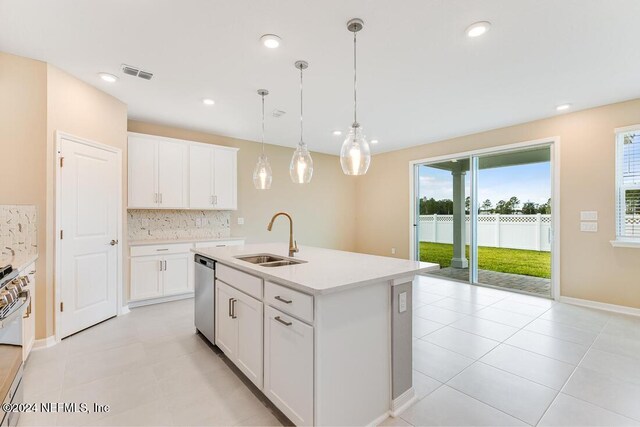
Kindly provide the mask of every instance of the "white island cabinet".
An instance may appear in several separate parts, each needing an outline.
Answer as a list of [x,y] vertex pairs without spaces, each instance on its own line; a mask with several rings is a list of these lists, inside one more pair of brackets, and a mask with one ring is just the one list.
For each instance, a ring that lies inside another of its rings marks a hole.
[[[395,414],[413,401],[412,374],[411,293],[412,281],[416,273],[438,268],[438,265],[302,246],[296,257],[304,263],[275,267],[264,267],[238,259],[241,255],[272,254],[286,258],[287,246],[280,244],[258,244],[222,248],[197,248],[193,251],[216,261],[216,344],[234,364],[296,425],[367,425],[379,423],[390,414]],[[397,298],[403,293],[408,301],[401,308]]]

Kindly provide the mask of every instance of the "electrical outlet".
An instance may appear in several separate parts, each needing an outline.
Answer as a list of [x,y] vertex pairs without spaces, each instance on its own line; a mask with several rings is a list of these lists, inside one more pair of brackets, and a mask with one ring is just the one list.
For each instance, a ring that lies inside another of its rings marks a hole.
[[598,230],[598,223],[596,222],[581,222],[580,226],[580,230],[583,232],[597,232]]
[[391,254],[394,255],[396,254],[396,248],[391,248]]
[[237,220],[237,224],[240,225],[244,225],[244,218],[242,217],[238,217]]
[[402,313],[407,311],[407,292],[403,292],[399,294],[399,313]]

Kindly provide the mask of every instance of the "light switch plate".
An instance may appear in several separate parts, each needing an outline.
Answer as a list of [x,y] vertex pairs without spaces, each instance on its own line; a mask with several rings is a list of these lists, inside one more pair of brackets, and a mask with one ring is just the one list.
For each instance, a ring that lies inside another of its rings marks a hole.
[[581,222],[580,226],[580,230],[583,232],[597,232],[598,230],[598,223],[596,222]]
[[238,217],[237,220],[237,224],[240,225],[244,225],[244,218],[242,217]]
[[407,311],[407,292],[403,292],[399,294],[399,313],[403,313]]
[[580,217],[581,221],[597,221],[598,219],[598,212],[596,211],[581,211],[580,213]]

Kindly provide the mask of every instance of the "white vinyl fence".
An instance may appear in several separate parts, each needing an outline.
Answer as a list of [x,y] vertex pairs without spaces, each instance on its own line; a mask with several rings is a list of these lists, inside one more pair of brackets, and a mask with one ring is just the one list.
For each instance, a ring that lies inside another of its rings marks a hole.
[[[480,214],[478,218],[478,246],[483,246],[544,251],[550,251],[550,237],[551,216],[542,214],[526,215],[510,215],[492,214],[488,215]],[[453,215],[419,215],[419,241],[453,244]],[[466,243],[468,244],[470,239],[469,216],[466,215]]]

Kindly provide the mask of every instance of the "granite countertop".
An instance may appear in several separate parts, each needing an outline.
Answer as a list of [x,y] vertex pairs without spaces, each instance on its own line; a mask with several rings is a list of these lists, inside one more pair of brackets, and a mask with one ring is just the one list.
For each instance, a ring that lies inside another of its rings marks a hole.
[[39,254],[35,253],[19,253],[14,256],[9,255],[5,257],[0,258],[0,266],[11,264],[14,270],[22,271],[32,263],[37,260]]
[[154,245],[188,243],[211,242],[222,241],[226,241],[245,240],[245,237],[232,237],[214,238],[208,237],[210,238],[190,238],[168,239],[156,239],[134,240],[130,240],[128,243],[129,246]]
[[10,345],[0,345],[0,397],[4,398],[7,394],[17,373],[19,370],[22,363],[22,347]]
[[237,259],[237,256],[269,253],[288,257],[288,244],[272,243],[270,244],[255,244],[217,248],[198,248],[191,251],[221,263],[257,276],[312,294],[325,294],[389,280],[411,276],[423,272],[439,269],[439,264],[421,262],[335,250],[314,247],[300,246],[294,258],[308,262],[294,265],[277,267],[263,267]]

